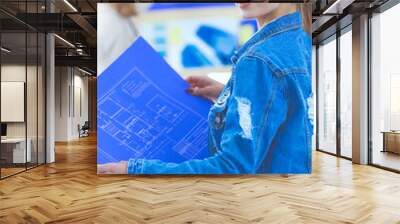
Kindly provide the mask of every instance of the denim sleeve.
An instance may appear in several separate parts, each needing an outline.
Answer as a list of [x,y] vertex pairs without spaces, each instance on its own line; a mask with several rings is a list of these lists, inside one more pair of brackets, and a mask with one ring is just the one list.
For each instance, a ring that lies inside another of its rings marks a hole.
[[235,79],[231,98],[228,103],[225,125],[221,140],[221,150],[211,157],[201,160],[190,160],[179,164],[171,163],[167,163],[157,160],[133,159],[129,160],[128,165],[128,174],[244,174],[255,173],[267,154],[269,148],[276,133],[286,116],[287,108],[282,91],[281,83],[276,76],[272,74],[271,70],[267,64],[259,58],[246,56],[239,61],[233,74]]

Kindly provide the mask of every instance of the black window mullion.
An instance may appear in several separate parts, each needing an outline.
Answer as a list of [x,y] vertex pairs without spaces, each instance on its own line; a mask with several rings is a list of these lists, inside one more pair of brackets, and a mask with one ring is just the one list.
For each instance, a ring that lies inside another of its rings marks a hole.
[[[36,60],[37,58],[36,65],[36,166],[40,165],[39,164],[39,33],[40,32],[36,31]],[[36,3],[36,13],[39,13],[39,0],[37,0]]]
[[[44,141],[44,163],[47,163],[47,144],[48,146],[47,139],[47,92],[47,78],[48,80],[47,73],[48,75],[47,68],[47,47],[48,39],[47,41],[48,35],[48,34],[46,31],[44,34],[44,56],[43,54],[44,62],[44,67],[42,70],[42,82],[44,78],[44,100],[43,99],[44,105],[44,109],[43,114],[44,112],[44,117],[42,117],[44,120],[44,137],[43,135]],[[45,0],[44,5],[45,3],[45,13],[48,13],[48,4],[49,6],[48,0]]]
[[341,157],[341,62],[340,53],[341,55],[340,48],[340,41],[341,33],[339,29],[338,29],[336,33],[336,152],[337,156]]
[[[26,171],[28,167],[27,165],[27,161],[28,157],[27,152],[28,145],[27,138],[27,114],[27,84],[28,62],[28,27],[26,23],[25,28],[25,89],[24,87],[25,94],[24,92],[25,97],[24,104],[24,111],[25,131],[25,169]],[[27,21],[27,0],[25,0],[25,21]]]
[[[2,53],[0,49],[0,124],[2,124],[1,119],[1,88],[2,75],[1,71],[2,65]],[[2,167],[3,165],[1,153],[2,151],[2,144],[0,144],[0,179],[2,179]],[[1,29],[2,31],[1,27],[2,29],[2,23],[0,23],[0,48],[2,45],[2,34]]]
[[367,24],[368,22],[367,39],[368,50],[367,57],[367,67],[368,65],[367,74],[367,83],[368,87],[367,104],[368,109],[367,113],[368,125],[367,123],[368,141],[368,164],[373,164],[373,157],[372,126],[372,90],[373,92],[372,85],[372,66],[371,62],[372,52],[372,27],[371,23],[372,19],[372,11],[368,11],[368,19]]
[[316,129],[316,150],[320,149],[319,148],[319,44],[317,44],[316,47],[316,69],[315,67],[316,75],[316,96],[315,100],[316,104],[316,117],[315,115],[316,126],[315,131]]

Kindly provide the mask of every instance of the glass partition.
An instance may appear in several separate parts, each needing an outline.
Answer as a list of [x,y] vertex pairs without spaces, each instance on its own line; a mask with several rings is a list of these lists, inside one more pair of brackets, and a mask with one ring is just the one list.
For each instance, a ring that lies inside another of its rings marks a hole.
[[400,51],[400,34],[396,28],[400,19],[400,4],[398,4],[382,13],[374,15],[371,20],[372,59],[371,88],[371,96],[370,100],[371,108],[370,114],[371,118],[371,137],[372,143],[371,158],[371,162],[376,165],[400,171],[400,102],[399,98],[400,94],[400,64],[398,58],[398,54]]
[[45,47],[46,41],[44,33],[38,33],[38,62],[37,91],[38,96],[37,99],[38,104],[37,107],[37,129],[38,127],[37,140],[38,153],[37,160],[38,164],[44,164],[46,160],[45,141],[45,117],[46,111],[45,106],[46,106],[45,102],[46,96],[45,97],[46,91],[45,92],[46,86],[45,69],[46,61],[45,63],[46,57]]
[[[45,95],[46,91],[45,80],[45,61],[46,57],[45,46],[46,42],[45,35],[34,28],[29,26],[7,14],[0,12],[0,19],[9,21],[6,23],[0,22],[0,45],[1,49],[0,64],[0,90],[1,95],[0,100],[1,141],[0,148],[0,177],[1,179],[37,166],[37,165],[45,163]],[[15,9],[17,13],[39,13],[43,12],[44,1],[21,1],[17,2],[0,2],[0,7],[4,6],[10,8]]]
[[31,162],[31,152],[27,144],[26,137],[27,130],[26,121],[26,87],[27,68],[26,63],[27,59],[26,36],[26,32],[5,33],[3,32],[1,36],[2,53],[1,70],[1,117],[2,131],[1,148],[2,168],[1,173],[3,177],[9,176],[22,171],[26,170],[26,162]]
[[324,151],[331,153],[336,153],[336,90],[336,79],[337,75],[336,70],[336,39],[332,38],[331,40],[319,45],[318,52],[318,117],[318,149]]
[[38,77],[38,47],[37,49],[38,41],[38,36],[36,32],[27,32],[27,50],[28,54],[27,69],[27,82],[26,80],[27,96],[26,100],[27,108],[26,106],[27,114],[27,150],[31,151],[30,156],[31,157],[27,164],[27,168],[33,167],[37,165],[38,155],[38,143],[37,139],[38,125],[37,121],[38,113],[38,101],[37,103],[38,93],[37,83]]
[[340,135],[341,142],[340,151],[341,155],[348,158],[352,158],[352,36],[351,25],[340,37],[340,123],[341,121],[340,128],[341,128]]
[[[39,71],[40,56],[39,47],[40,43],[39,34],[36,29],[30,29],[27,26],[27,96],[26,101],[27,109],[27,150],[31,152],[30,156],[31,156],[30,160],[27,164],[28,168],[34,167],[38,165],[39,155],[38,141],[39,139],[38,134],[39,130],[38,121],[39,104],[38,100],[39,96],[39,92],[38,84],[39,78],[38,78],[40,70]],[[41,13],[39,1],[32,1],[27,3],[26,12],[31,13]],[[39,17],[33,17],[36,19]]]

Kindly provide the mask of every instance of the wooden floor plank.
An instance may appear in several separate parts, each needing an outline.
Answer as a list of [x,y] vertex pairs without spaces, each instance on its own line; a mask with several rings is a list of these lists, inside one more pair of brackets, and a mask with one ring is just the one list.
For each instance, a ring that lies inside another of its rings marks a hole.
[[400,223],[400,175],[368,166],[355,165],[348,161],[318,152],[313,153],[313,174],[309,175],[207,176],[115,176],[109,175],[97,176],[96,171],[96,138],[91,137],[72,142],[56,144],[56,163],[42,166],[0,181],[0,223]]

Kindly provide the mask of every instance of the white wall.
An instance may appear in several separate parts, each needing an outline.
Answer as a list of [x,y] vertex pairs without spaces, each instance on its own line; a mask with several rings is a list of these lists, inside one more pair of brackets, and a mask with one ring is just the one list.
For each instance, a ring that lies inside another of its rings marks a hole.
[[55,70],[55,141],[64,141],[68,140],[69,124],[68,126],[69,110],[69,105],[68,101],[69,99],[68,90],[70,83],[69,68],[65,67],[56,67]]
[[[30,78],[33,73],[36,77],[36,67],[31,66],[25,67],[25,65],[11,64],[6,65],[1,65],[1,82],[26,82],[25,77],[26,79],[26,71],[28,72],[29,86],[33,85],[36,86],[36,80],[31,80]],[[25,137],[25,122],[7,122],[7,137]],[[35,112],[36,110],[36,88],[27,88],[27,95],[28,99],[27,100],[28,106],[34,107]],[[27,116],[29,124],[28,125],[28,138],[30,133],[29,131],[32,126],[36,131],[36,121],[37,117],[36,113],[32,113],[32,107],[28,112]],[[1,108],[1,110],[7,110],[7,108]],[[31,122],[35,122],[35,126]],[[34,104],[30,103],[34,102]]]
[[88,119],[88,78],[84,76],[85,75],[75,68],[67,67],[56,67],[55,88],[55,139],[57,141],[70,141],[79,137],[78,128],[78,124],[83,125]]
[[88,78],[86,77],[81,76],[81,72],[77,76],[75,72],[74,79],[74,84],[73,82],[74,87],[74,96],[71,97],[75,101],[70,103],[75,105],[74,106],[71,110],[72,110],[71,128],[71,135],[75,138],[79,137],[78,128],[77,129],[78,124],[83,125],[85,121],[88,121]]
[[[25,65],[2,65],[1,68],[1,81],[16,81],[25,82],[25,75],[26,73],[25,68],[26,70]],[[10,123],[7,123],[7,137],[25,137],[25,123],[23,122],[14,122]],[[1,110],[5,110],[8,108],[1,108]]]

